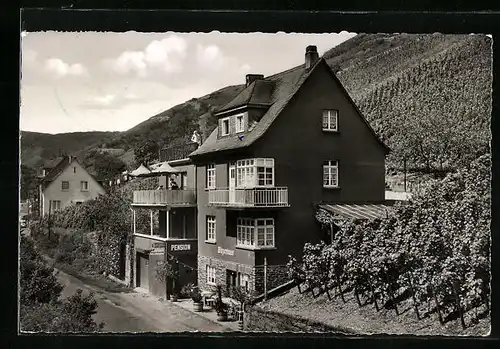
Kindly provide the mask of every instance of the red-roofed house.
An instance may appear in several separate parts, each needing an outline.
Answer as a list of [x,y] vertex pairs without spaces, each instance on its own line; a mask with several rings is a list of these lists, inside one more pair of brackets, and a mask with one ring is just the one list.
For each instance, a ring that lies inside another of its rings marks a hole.
[[40,211],[43,217],[47,214],[64,208],[72,204],[77,204],[97,197],[97,196],[105,193],[104,189],[93,176],[89,174],[83,166],[78,162],[76,158],[69,156],[64,156],[53,161],[49,164],[44,165],[39,172],[39,177]]
[[317,243],[328,238],[315,218],[316,211],[321,204],[367,205],[385,204],[385,157],[389,150],[370,126],[324,59],[319,57],[315,46],[307,46],[304,65],[267,77],[255,74],[246,76],[246,88],[230,102],[215,113],[219,125],[190,157],[196,167],[198,218],[198,285],[203,289],[219,283],[226,286],[243,285],[258,292],[264,292],[264,259],[267,263],[268,290],[282,283],[286,278],[286,265],[289,254],[300,256],[305,242]]

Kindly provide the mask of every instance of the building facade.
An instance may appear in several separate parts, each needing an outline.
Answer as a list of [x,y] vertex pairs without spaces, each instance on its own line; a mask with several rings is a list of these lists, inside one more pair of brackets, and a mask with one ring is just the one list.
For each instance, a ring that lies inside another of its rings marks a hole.
[[[195,182],[195,168],[189,159],[181,159],[176,161],[165,161],[158,171],[150,174],[158,179],[158,188],[154,190],[146,190],[134,191],[132,207],[133,219],[134,249],[132,256],[134,286],[142,288],[159,297],[167,297],[174,292],[178,293],[181,287],[191,282],[196,284],[197,260],[197,212]],[[164,281],[157,277],[158,269],[168,264],[177,272],[178,276],[173,282],[171,277]]]
[[106,192],[93,176],[89,174],[85,168],[78,162],[76,158],[69,156],[65,156],[52,165],[44,167],[39,171],[39,196],[40,212],[42,216],[62,209],[73,204],[78,204],[95,198]]
[[269,77],[253,74],[246,77],[246,88],[232,101],[216,112],[218,126],[201,146],[190,156],[196,167],[196,181],[198,241],[198,284],[202,290],[220,283],[227,288],[239,285],[260,293],[278,286],[287,280],[286,264],[289,255],[300,255],[306,242],[316,243],[328,239],[315,217],[318,204],[344,204],[375,205],[385,203],[385,159],[388,149],[374,132],[325,61],[319,57],[315,46],[306,48],[305,61],[303,65]]

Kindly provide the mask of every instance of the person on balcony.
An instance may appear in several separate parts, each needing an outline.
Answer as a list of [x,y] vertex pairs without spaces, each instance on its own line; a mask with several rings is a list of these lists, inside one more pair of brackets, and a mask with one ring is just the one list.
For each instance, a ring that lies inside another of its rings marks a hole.
[[170,186],[172,190],[178,190],[179,188],[179,187],[173,178],[171,178],[170,181]]

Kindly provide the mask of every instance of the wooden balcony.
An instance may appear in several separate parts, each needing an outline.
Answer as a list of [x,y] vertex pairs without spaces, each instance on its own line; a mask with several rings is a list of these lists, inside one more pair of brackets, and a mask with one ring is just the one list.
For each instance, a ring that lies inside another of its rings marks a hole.
[[209,190],[209,205],[223,207],[247,208],[256,207],[270,208],[279,207],[288,207],[288,188],[284,187],[275,187],[271,188],[262,188],[240,189],[228,190],[230,189],[217,189]]
[[196,194],[195,190],[182,190],[141,190],[133,192],[133,206],[158,206],[187,207],[196,206]]

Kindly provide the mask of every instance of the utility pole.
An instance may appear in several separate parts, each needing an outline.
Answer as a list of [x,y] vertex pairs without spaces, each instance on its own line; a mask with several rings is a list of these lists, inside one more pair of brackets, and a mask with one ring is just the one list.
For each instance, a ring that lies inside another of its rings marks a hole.
[[268,258],[264,257],[264,300],[267,300],[267,259]]

